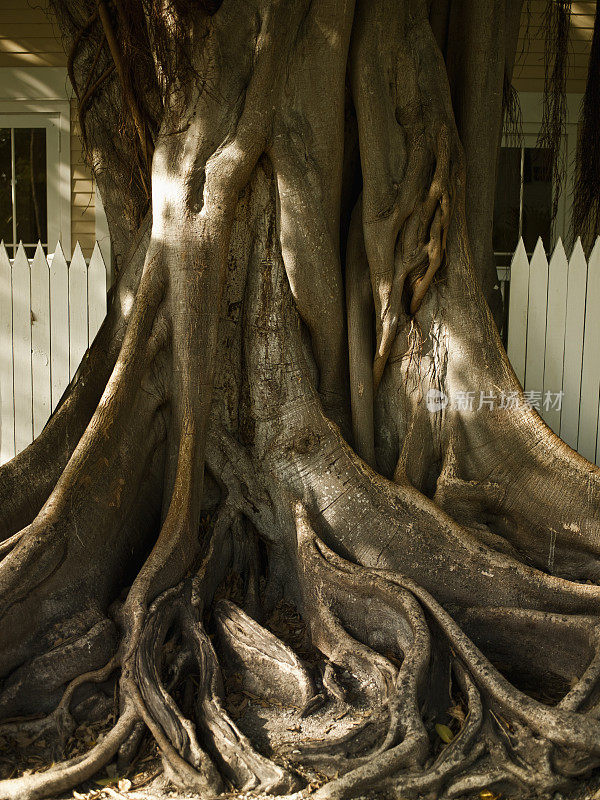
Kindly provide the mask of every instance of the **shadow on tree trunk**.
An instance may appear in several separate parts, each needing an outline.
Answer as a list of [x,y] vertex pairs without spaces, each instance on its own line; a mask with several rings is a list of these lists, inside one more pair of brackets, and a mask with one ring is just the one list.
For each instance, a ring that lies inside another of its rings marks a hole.
[[[38,440],[1,471],[2,535],[0,570],[0,735],[46,737],[59,751],[87,708],[108,709],[114,691],[114,726],[87,753],[0,783],[0,798],[30,800],[67,792],[115,760],[125,769],[147,731],[158,744],[167,778],[176,786],[206,798],[233,791],[336,800],[381,796],[462,796],[486,789],[518,796],[568,789],[600,764],[599,682],[599,472],[556,438],[526,403],[503,349],[474,270],[467,237],[464,160],[453,117],[446,71],[421,0],[364,2],[227,2],[211,17],[190,15],[193,66],[202,82],[168,83],[152,161],[152,211],[122,267],[107,320],[63,402]],[[458,406],[452,400],[468,393],[514,393],[519,401],[512,407]],[[349,181],[343,149],[357,130],[362,181]],[[299,637],[286,639],[275,622],[282,600],[294,606]],[[226,692],[233,680],[254,698],[245,714],[232,715]],[[345,116],[347,69],[357,119]],[[350,229],[340,257],[340,221]],[[363,186],[341,202],[341,186]]]

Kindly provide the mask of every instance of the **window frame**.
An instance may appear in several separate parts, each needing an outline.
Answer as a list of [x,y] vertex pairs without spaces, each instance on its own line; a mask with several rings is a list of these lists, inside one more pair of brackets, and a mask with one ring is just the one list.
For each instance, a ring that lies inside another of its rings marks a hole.
[[[46,172],[47,244],[49,253],[61,236],[61,218],[59,177],[56,173],[59,168],[57,163],[60,152],[60,138],[55,115],[51,113],[37,114],[19,113],[5,114],[0,111],[0,128],[8,128],[12,129],[27,128],[44,129],[46,133]],[[27,245],[35,245],[35,242],[23,242]],[[17,241],[12,244],[16,247],[20,242]],[[15,208],[12,213],[16,213]]]
[[[565,131],[562,142],[563,156],[565,160],[565,177],[556,217],[552,224],[550,239],[551,251],[553,251],[558,238],[562,238],[567,248],[573,243],[569,241],[572,216],[572,202],[575,176],[574,171],[579,113],[583,97],[582,93],[566,93],[567,109]],[[523,146],[529,147],[535,146],[541,127],[543,108],[543,92],[518,92],[522,118]],[[510,280],[510,265],[497,267],[498,277],[501,282]],[[501,146],[506,147],[514,146],[509,137],[503,136]]]
[[67,259],[71,254],[71,197],[70,106],[68,91],[69,84],[66,69],[50,67],[2,67],[0,71],[0,127],[42,127],[46,128],[48,248],[51,254],[59,240]]
[[[521,159],[520,164],[520,187],[519,210],[519,239],[522,235],[523,195],[524,184],[523,181],[523,167],[524,151],[527,149],[533,149],[537,147],[538,133],[534,125],[527,125],[523,124],[523,135],[518,143],[507,141],[503,138],[501,147],[505,149],[508,148],[520,150]],[[566,211],[563,192],[559,200],[556,218],[551,220],[550,233],[550,242],[553,247],[555,240],[555,231],[560,231],[564,230],[564,219]],[[506,251],[494,250],[494,255],[506,257],[510,259],[514,252],[514,248],[510,252]],[[503,269],[502,265],[498,269]]]

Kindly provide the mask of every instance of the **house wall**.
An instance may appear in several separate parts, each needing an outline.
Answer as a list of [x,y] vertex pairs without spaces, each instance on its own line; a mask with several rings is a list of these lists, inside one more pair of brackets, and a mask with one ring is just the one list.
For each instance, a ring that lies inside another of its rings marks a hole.
[[85,161],[77,112],[77,101],[71,98],[71,213],[71,234],[72,242],[79,241],[86,256],[93,250],[96,231],[95,196],[95,184],[90,170]]
[[[45,68],[52,67],[66,68],[66,57],[61,45],[59,27],[50,21],[44,9],[46,0],[0,0],[0,68],[30,68],[40,72],[40,83],[44,82]],[[84,160],[77,115],[76,105],[71,87],[66,79],[64,97],[70,99],[71,111],[70,115],[71,189],[71,248],[79,241],[87,258],[91,255],[95,238],[95,189],[92,175]],[[0,84],[0,96],[3,91]]]
[[[59,27],[50,21],[44,10],[47,0],[0,0],[0,67],[39,69],[42,81],[45,67],[66,68],[66,58],[61,45]],[[71,233],[72,247],[78,239],[89,257],[96,233],[95,188],[91,173],[84,161],[75,102],[67,82],[66,90],[71,104],[70,127],[71,155]],[[547,0],[525,0],[513,83],[520,93],[540,93],[544,88],[544,11]],[[572,11],[567,92],[580,95],[584,91],[596,6],[595,0],[587,0],[582,2],[573,2]]]
[[[520,35],[513,79],[514,86],[520,92],[542,92],[544,87],[544,11],[546,7],[546,0],[524,0],[524,10],[522,15]],[[597,0],[588,0],[581,2],[572,1],[570,38],[569,43],[569,69],[567,79],[567,93],[575,93],[584,94]]]

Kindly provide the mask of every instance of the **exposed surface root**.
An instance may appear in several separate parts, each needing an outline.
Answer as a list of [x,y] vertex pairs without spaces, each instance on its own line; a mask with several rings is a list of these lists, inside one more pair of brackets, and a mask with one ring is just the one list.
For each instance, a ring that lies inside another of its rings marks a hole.
[[[326,597],[337,590],[346,600],[346,608],[337,610],[347,625],[356,613],[356,598],[369,599],[371,612],[376,599],[385,604],[376,611],[376,619],[383,620],[385,611],[401,615],[396,625],[385,625],[385,631],[401,631],[411,619],[407,611],[412,605],[414,644],[409,648],[402,642],[403,661],[395,681],[398,693],[394,701],[402,707],[402,714],[394,713],[394,702],[386,701],[390,718],[402,719],[401,745],[395,744],[396,737],[388,733],[376,755],[357,768],[319,790],[316,797],[331,798],[356,797],[365,786],[387,785],[411,796],[426,790],[441,791],[451,778],[453,797],[469,786],[500,785],[549,791],[565,785],[575,772],[588,771],[599,762],[600,729],[595,719],[568,710],[578,706],[589,687],[590,674],[597,674],[596,658],[565,697],[554,708],[539,702],[518,691],[495,669],[452,619],[430,595],[414,583],[394,573],[369,570],[345,561],[330,550],[313,533],[301,508],[298,515],[299,563]],[[432,625],[425,623],[424,611],[431,616],[448,642],[456,679],[466,699],[467,709],[461,730],[433,762],[428,762],[429,744],[417,700],[419,680],[423,681],[431,639]],[[371,619],[366,635],[376,636]],[[391,643],[378,640],[379,649],[387,648]],[[469,771],[469,776],[460,781],[456,776]],[[565,747],[571,755],[565,762]],[[361,674],[358,663],[353,672]],[[478,764],[486,767],[478,774]],[[374,654],[373,663],[382,658]],[[343,641],[339,628],[336,636]]]
[[[46,771],[0,781],[0,800],[35,800],[70,790],[112,762],[129,765],[147,732],[157,745],[167,781],[206,800],[230,792],[352,800],[361,796],[456,797],[490,787],[514,797],[566,789],[600,766],[600,588],[600,474],[557,442],[531,410],[491,412],[453,407],[453,393],[486,390],[518,391],[472,269],[464,212],[464,172],[443,59],[435,44],[424,0],[297,0],[226,0],[210,20],[192,3],[171,4],[172,20],[151,43],[163,110],[152,159],[153,231],[143,234],[119,283],[105,328],[47,429],[29,450],[1,471],[0,586],[0,735],[51,739],[59,762]],[[351,85],[361,166],[344,220],[340,206],[346,73]],[[64,746],[79,721],[96,713],[115,723],[85,754],[65,759]],[[178,83],[167,73],[184,27],[194,81]],[[348,418],[346,318],[348,322],[353,434],[358,456],[344,439]],[[347,223],[346,315],[339,236]],[[106,4],[102,13],[118,37],[117,4]],[[28,496],[23,470],[40,467],[40,478]],[[432,388],[449,401],[432,410],[423,400]]]
[[[187,631],[200,672],[200,684],[196,701],[197,715],[208,743],[223,772],[232,783],[244,791],[253,790],[276,794],[289,792],[297,786],[296,780],[286,771],[258,753],[252,746],[249,740],[239,729],[223,709],[221,698],[222,691],[221,678],[216,655],[208,637],[189,614],[186,623]],[[221,606],[221,624],[224,619],[224,610]],[[263,674],[262,670],[257,670],[257,677]],[[253,666],[251,661],[247,666],[252,670]],[[231,606],[228,610],[231,619]]]
[[302,708],[314,697],[315,691],[313,682],[301,662],[291,649],[282,644],[278,639],[229,601],[221,600],[214,608],[213,619],[217,632],[220,650],[231,663],[231,669],[244,669],[242,675],[243,687],[257,696],[272,700],[280,700],[285,704]]
[[36,800],[64,792],[93,776],[112,759],[133,728],[137,717],[132,708],[126,708],[113,728],[103,739],[86,754],[58,764],[43,772],[0,782],[0,799],[5,800],[22,800],[26,798]]

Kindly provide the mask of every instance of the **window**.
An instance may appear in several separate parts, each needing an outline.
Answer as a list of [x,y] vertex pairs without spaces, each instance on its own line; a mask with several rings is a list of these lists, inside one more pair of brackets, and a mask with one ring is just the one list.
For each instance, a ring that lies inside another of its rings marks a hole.
[[46,146],[46,129],[42,127],[0,127],[0,237],[6,245],[10,255],[14,257],[18,243],[22,241],[25,246],[27,254],[32,257],[36,244],[39,240],[47,253],[48,246],[47,193],[48,192]]
[[539,148],[533,144],[524,143],[521,147],[502,147],[500,151],[494,210],[493,245],[496,258],[496,265],[501,268],[510,265],[511,258],[520,237],[523,237],[526,251],[531,255],[540,236],[546,251],[550,251],[552,231],[552,178],[550,162],[550,151]]
[[56,242],[60,241],[68,259],[71,248],[71,217],[70,110],[67,71],[61,67],[19,67],[0,67],[0,233],[12,257],[16,245],[22,240],[30,257],[39,239],[50,254],[55,250]]
[[548,151],[537,146],[543,112],[543,93],[520,91],[519,98],[523,120],[521,145],[516,147],[510,146],[508,140],[504,142],[500,152],[497,176],[493,230],[493,245],[499,280],[503,291],[508,288],[511,258],[522,235],[527,252],[531,255],[540,236],[548,255],[560,236],[567,249],[572,245],[569,234],[574,176],[573,171],[577,137],[577,124],[582,95],[574,93],[567,94],[567,111],[565,127],[561,145],[561,154],[566,168],[556,216],[552,221],[552,181],[548,167]]
[[4,241],[10,256],[14,256],[19,242],[23,242],[28,256],[32,257],[39,239],[46,252],[53,251],[57,241],[62,238],[65,213],[70,215],[69,202],[69,182],[61,186],[60,174],[61,166],[61,151],[58,115],[51,113],[3,113],[0,106],[0,238]]

